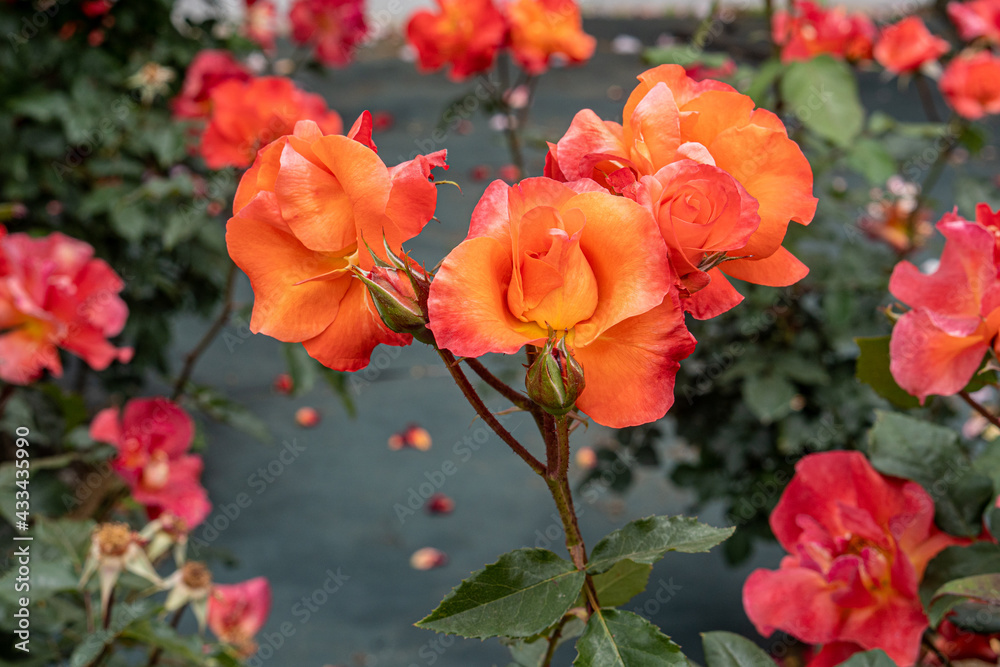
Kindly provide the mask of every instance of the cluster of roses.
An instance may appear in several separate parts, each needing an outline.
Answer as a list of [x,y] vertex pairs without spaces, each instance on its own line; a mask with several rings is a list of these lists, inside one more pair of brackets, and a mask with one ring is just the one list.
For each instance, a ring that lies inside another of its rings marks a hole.
[[554,60],[574,64],[586,62],[593,54],[597,40],[583,32],[581,14],[575,0],[509,0],[498,7],[494,0],[437,0],[438,11],[420,10],[409,19],[406,30],[408,42],[417,52],[420,68],[425,71],[433,71],[450,64],[449,77],[460,80],[491,68],[499,52],[506,47],[515,61],[528,75],[537,75],[546,71]]
[[[930,625],[917,591],[929,561],[948,546],[968,544],[970,540],[947,535],[934,525],[934,501],[918,483],[878,474],[861,452],[829,452],[806,456],[796,465],[796,472],[770,517],[771,530],[788,553],[777,571],[758,569],[746,580],[743,593],[744,608],[759,632],[768,637],[777,629],[818,647],[809,656],[808,667],[828,667],[840,664],[856,652],[881,648],[899,667],[910,667],[920,659],[922,637]],[[966,633],[946,619],[939,625],[933,647],[950,660],[976,659],[995,664],[998,656],[988,635]]]
[[116,360],[128,363],[132,356],[132,348],[116,348],[107,339],[121,333],[128,315],[128,308],[118,295],[125,284],[106,262],[95,258],[91,245],[56,232],[40,238],[33,238],[24,233],[9,234],[0,224],[0,380],[11,384],[26,385],[37,380],[46,369],[59,378],[63,372],[58,349],[63,349],[81,358],[93,369],[102,370]]
[[[293,0],[288,13],[291,40],[298,46],[310,48],[318,61],[326,65],[341,66],[349,64],[358,45],[366,39],[369,31],[365,18],[364,0]],[[286,22],[278,18],[276,3],[271,0],[246,0],[243,33],[267,52],[274,52],[277,38],[286,34]]]
[[463,357],[557,348],[582,368],[585,384],[575,403],[595,421],[614,427],[646,423],[662,417],[671,405],[678,362],[693,351],[695,341],[684,325],[685,310],[697,318],[715,317],[743,299],[725,275],[764,285],[787,286],[803,277],[808,269],[781,246],[789,221],[809,223],[815,211],[810,166],[777,117],[722,82],[691,80],[679,66],[667,65],[644,72],[625,106],[622,124],[602,121],[590,109],[579,112],[563,138],[550,146],[544,177],[527,179],[515,185],[493,181],[475,208],[468,236],[444,261],[434,278],[401,253],[401,244],[417,235],[434,214],[437,190],[428,179],[432,168],[445,166],[443,151],[386,168],[372,144],[370,115],[363,113],[346,136],[325,135],[314,122],[297,123],[294,133],[265,147],[240,182],[226,234],[229,253],[250,279],[255,297],[250,329],[289,342],[302,342],[310,355],[331,368],[352,372],[366,366],[376,344],[406,345],[415,337]]
[[203,633],[206,624],[219,640],[231,646],[240,657],[247,658],[258,652],[254,637],[266,621],[271,605],[271,590],[267,579],[259,577],[235,584],[215,584],[211,572],[203,563],[185,559],[183,551],[175,552],[176,570],[163,579],[156,571],[156,564],[166,552],[170,540],[161,540],[155,528],[138,533],[123,523],[104,523],[96,526],[91,536],[91,545],[79,585],[84,586],[95,574],[99,582],[102,609],[109,610],[114,589],[122,573],[127,571],[148,581],[158,589],[168,591],[164,606],[166,612],[176,612],[189,605]]
[[[781,57],[786,62],[809,59],[820,54],[828,54],[854,62],[874,59],[888,71],[898,75],[922,73],[938,78],[938,59],[952,50],[949,42],[932,34],[921,18],[912,15],[879,31],[864,13],[849,14],[841,7],[826,9],[809,0],[796,0],[790,11],[776,12],[772,27],[775,42],[782,46]],[[949,2],[946,9],[961,38],[970,44],[947,64],[939,81],[940,90],[954,111],[965,118],[977,119],[989,114],[1000,114],[1000,59],[990,49],[1000,44],[1000,3],[996,0],[971,0],[967,2]]]
[[302,91],[289,78],[276,76],[256,76],[226,50],[204,50],[195,57],[187,71],[181,92],[171,103],[175,117],[204,122],[204,127],[196,147],[208,167],[214,169],[229,167],[244,168],[251,163],[258,149],[277,138],[290,133],[296,122],[305,119],[313,119],[325,132],[336,133],[342,132],[342,119],[336,112],[328,109],[323,97]]

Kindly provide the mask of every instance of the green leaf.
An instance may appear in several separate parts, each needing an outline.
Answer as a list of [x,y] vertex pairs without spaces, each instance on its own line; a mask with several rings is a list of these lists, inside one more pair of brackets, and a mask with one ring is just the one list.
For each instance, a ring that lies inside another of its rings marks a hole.
[[184,659],[187,664],[202,664],[203,658],[201,653],[202,641],[196,636],[181,636],[172,628],[164,623],[148,619],[140,619],[127,627],[121,634],[122,638],[134,640],[145,646],[158,648],[163,650],[165,654]]
[[912,480],[921,484],[935,501],[935,520],[944,531],[961,536],[976,536],[982,531],[981,520],[984,507],[993,498],[993,484],[988,477],[973,470],[967,455],[958,442],[958,436],[952,430],[899,414],[876,411],[876,422],[869,434],[869,457],[873,466],[884,474]]
[[773,667],[774,661],[770,656],[752,641],[734,633],[720,631],[704,633],[702,637],[706,663],[707,667]]
[[745,404],[760,421],[767,424],[786,416],[792,411],[791,402],[798,392],[795,386],[784,377],[777,375],[755,375],[747,378],[742,384],[742,397]]
[[778,60],[772,59],[763,63],[755,75],[748,89],[745,91],[748,96],[752,98],[758,107],[765,106],[764,102],[770,100],[776,81],[785,68],[783,63]]
[[528,637],[541,632],[559,620],[573,604],[584,583],[585,573],[577,570],[573,564],[549,551],[541,549],[520,549],[501,556],[498,561],[473,574],[450,593],[430,615],[418,622],[417,626],[445,633],[474,638],[483,638],[499,636]]
[[1000,573],[990,573],[971,576],[951,581],[938,589],[934,595],[934,599],[947,595],[952,595],[967,598],[994,605],[1000,605]]
[[720,68],[730,60],[728,53],[710,52],[699,49],[694,51],[688,44],[680,45],[648,48],[644,50],[643,55],[644,60],[651,65],[676,64],[687,67],[696,63],[700,63],[711,68]]
[[864,110],[859,98],[857,83],[850,66],[827,55],[822,55],[811,59],[789,64],[780,81],[780,90],[788,108],[810,131],[836,145],[846,147],[851,145],[864,126]]
[[890,360],[889,347],[891,336],[865,338],[855,338],[856,343],[860,349],[860,354],[857,361],[856,372],[856,379],[870,386],[881,396],[899,408],[908,409],[919,406],[919,399],[903,390],[896,382],[890,371]]
[[603,608],[620,606],[626,603],[634,597],[645,590],[652,568],[652,564],[643,564],[626,559],[618,562],[610,569],[604,573],[593,576],[593,582],[598,600]]
[[871,185],[884,185],[889,178],[898,172],[898,164],[882,143],[866,138],[861,138],[853,144],[847,157],[847,164],[850,168],[864,176]]
[[650,622],[632,612],[602,609],[594,612],[588,622],[583,634],[576,644],[578,655],[573,663],[574,667],[665,667],[673,665],[687,665],[687,660],[679,647]]
[[285,344],[283,349],[293,387],[292,391],[293,395],[301,395],[309,392],[314,386],[319,374],[318,371],[319,363],[309,355],[301,344]]
[[855,654],[841,664],[840,667],[895,667],[896,663],[881,649],[876,649]]
[[938,590],[952,581],[977,575],[1000,572],[1000,546],[987,542],[979,542],[968,546],[952,546],[941,551],[928,565],[920,585],[920,597],[927,611],[932,627],[936,626],[944,616],[962,602],[962,597],[948,596],[933,599]]
[[651,564],[657,562],[669,551],[688,553],[707,552],[733,534],[735,528],[717,528],[698,522],[695,518],[678,516],[655,516],[633,521],[622,528],[612,532],[595,545],[587,570],[593,575],[608,571],[618,562],[627,559],[636,563]]
[[101,654],[106,646],[112,642],[114,638],[114,634],[106,630],[97,630],[88,634],[72,653],[69,663],[69,667],[87,667],[93,664]]

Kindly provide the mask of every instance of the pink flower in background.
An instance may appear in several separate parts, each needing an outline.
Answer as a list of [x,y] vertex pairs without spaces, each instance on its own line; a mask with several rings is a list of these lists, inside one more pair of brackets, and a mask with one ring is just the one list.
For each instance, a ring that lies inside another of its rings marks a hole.
[[183,521],[188,531],[200,524],[212,509],[200,480],[203,464],[199,456],[187,454],[193,438],[193,423],[185,411],[173,402],[163,398],[134,399],[127,403],[123,411],[116,408],[105,409],[96,415],[90,426],[90,435],[94,440],[111,444],[119,451],[111,466],[128,484],[135,499],[149,508],[154,516],[165,513]]
[[[917,592],[926,564],[945,547],[965,542],[942,532],[934,526],[934,502],[918,483],[880,475],[861,452],[836,451],[805,456],[796,466],[796,472],[771,515],[769,524],[781,545],[789,552],[778,570],[754,570],[744,585],[743,598],[745,610],[759,632],[766,637],[779,629],[811,644],[854,643],[866,650],[881,648],[901,667],[913,665],[918,658],[922,635],[929,625]],[[833,653],[848,654],[852,647],[842,645]],[[832,659],[816,664],[837,664]]]
[[916,16],[910,16],[892,25],[885,27],[879,37],[873,52],[876,60],[889,71],[897,74],[915,72],[925,65],[935,61],[951,49],[947,41],[933,35],[927,28],[922,19]]
[[121,333],[128,315],[128,308],[119,295],[125,284],[107,263],[93,257],[94,250],[89,244],[56,232],[40,238],[33,238],[23,233],[6,235],[0,232],[0,380],[23,385],[37,380],[46,369],[59,378],[63,372],[58,349],[64,349],[81,358],[94,370],[104,370],[114,361],[128,362],[132,356],[132,348],[116,348],[107,339]]
[[978,120],[984,116],[1000,113],[1000,59],[987,50],[972,54],[961,54],[950,61],[939,82],[940,89],[947,103],[959,115],[972,120]]
[[175,116],[179,118],[208,118],[211,109],[210,96],[213,89],[220,84],[231,79],[248,82],[252,77],[251,72],[228,51],[224,50],[206,49],[198,53],[188,67],[180,94],[172,100],[171,105]]
[[963,40],[970,41],[983,38],[994,44],[1000,44],[1000,3],[996,0],[973,0],[968,2],[949,2],[947,6],[948,15],[957,28],[960,36]]
[[271,606],[271,588],[266,578],[259,577],[237,584],[215,584],[209,597],[207,616],[208,626],[219,639],[234,646],[244,656],[251,656],[258,650],[254,637],[266,622]]
[[246,6],[243,26],[242,30],[246,37],[257,44],[264,50],[269,52],[274,50],[279,28],[275,4],[269,0],[246,0]]
[[901,388],[924,401],[928,395],[952,395],[962,390],[973,377],[1000,328],[1000,285],[996,244],[998,220],[986,204],[977,206],[977,221],[971,222],[953,213],[945,214],[936,226],[946,239],[937,271],[926,275],[908,261],[900,262],[893,271],[889,285],[890,293],[913,309],[901,317],[893,329],[890,347],[890,371]]
[[866,60],[871,58],[876,29],[871,20],[863,13],[848,14],[843,7],[825,8],[808,0],[797,0],[792,3],[790,11],[775,12],[772,25],[773,40],[781,46],[781,60],[785,62],[808,60],[822,53],[851,61]]
[[342,66],[350,63],[355,47],[365,39],[368,30],[364,15],[364,0],[296,0],[292,6],[289,15],[292,27],[292,39],[299,44],[307,44],[315,47],[315,54],[319,61],[327,65]]

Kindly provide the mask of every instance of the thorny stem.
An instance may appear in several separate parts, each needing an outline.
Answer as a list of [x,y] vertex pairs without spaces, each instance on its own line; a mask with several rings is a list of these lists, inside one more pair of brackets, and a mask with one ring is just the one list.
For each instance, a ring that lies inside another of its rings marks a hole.
[[[547,448],[547,466],[545,479],[562,521],[566,539],[566,547],[576,568],[585,572],[587,565],[586,547],[579,526],[573,503],[568,476],[569,448],[569,419],[566,415],[556,418],[546,414],[545,419],[546,428],[545,432]],[[588,601],[588,614],[599,608],[599,603],[591,577],[586,575],[585,589]]]
[[914,77],[916,87],[923,107],[926,115],[929,121],[935,123],[940,123],[942,120],[936,108],[931,90],[928,84],[927,79],[921,72],[917,72]]
[[506,444],[539,475],[545,475],[546,467],[520,444],[503,426],[486,406],[478,395],[461,368],[453,354],[447,350],[437,349],[439,355],[465,397],[477,413]]
[[526,396],[508,385],[498,378],[476,359],[472,358],[462,359],[469,367],[475,373],[492,388],[506,398],[513,404],[519,408],[529,411],[537,409],[537,406]]
[[227,323],[234,308],[233,296],[237,271],[237,267],[233,263],[228,273],[224,290],[224,302],[223,307],[218,316],[209,329],[195,347],[186,355],[184,365],[180,374],[175,382],[171,399],[176,402],[184,393],[186,385],[198,360]]
[[557,624],[552,634],[547,638],[548,646],[542,663],[542,667],[550,667],[556,649],[561,635],[562,630],[567,621],[573,616],[571,615],[564,615]]
[[967,391],[963,390],[957,393],[969,406],[995,426],[1000,428],[1000,419],[971,397]]
[[521,175],[524,176],[524,161],[519,132],[517,125],[517,118],[504,95],[509,92],[510,87],[509,66],[509,58],[505,55],[498,57],[497,64],[498,72],[501,79],[500,91],[495,101],[503,111],[506,120],[505,135],[513,164],[517,167]]

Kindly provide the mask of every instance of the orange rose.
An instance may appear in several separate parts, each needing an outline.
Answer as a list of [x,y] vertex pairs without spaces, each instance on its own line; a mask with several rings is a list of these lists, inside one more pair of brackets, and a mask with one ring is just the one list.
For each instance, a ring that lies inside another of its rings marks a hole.
[[351,372],[366,366],[377,344],[407,345],[412,337],[392,332],[381,323],[363,283],[352,276],[352,265],[368,270],[374,263],[363,242],[378,250],[384,237],[388,246],[398,253],[401,243],[416,236],[433,215],[436,204],[436,186],[427,180],[433,167],[444,167],[444,150],[387,168],[375,152],[371,139],[371,116],[366,111],[346,136],[322,134],[317,124],[307,120],[296,124],[294,135],[283,137],[261,150],[253,166],[244,174],[237,191],[226,237],[230,255],[250,279],[255,297],[250,329],[286,342],[303,342],[309,354],[330,368]]
[[986,115],[1000,113],[1000,59],[986,50],[972,55],[962,54],[954,58],[947,66],[939,83],[941,91],[947,103],[960,115],[969,119],[976,120]]
[[437,13],[424,9],[413,14],[406,27],[407,40],[417,52],[419,66],[422,71],[435,71],[446,64],[452,65],[448,76],[456,81],[491,68],[498,51],[504,44],[507,27],[503,16],[490,0],[437,0],[440,11]]
[[291,80],[283,77],[259,77],[244,81],[230,79],[215,86],[210,93],[211,116],[200,142],[199,150],[209,168],[218,169],[228,166],[244,168],[251,164],[259,148],[292,131],[296,123],[301,120],[315,121],[324,133],[341,133],[343,125],[339,114],[328,109],[322,97],[299,90]]
[[744,245],[726,252],[729,261],[708,272],[712,283],[685,301],[685,307],[699,318],[713,317],[737,304],[742,298],[721,273],[753,283],[775,286],[790,285],[805,276],[809,270],[781,246],[790,220],[808,225],[815,212],[816,200],[812,195],[812,174],[810,165],[777,116],[765,109],[755,109],[753,100],[720,81],[694,81],[677,65],[665,65],[643,72],[623,111],[623,124],[600,120],[592,110],[579,111],[565,135],[555,144],[550,144],[544,174],[562,182],[590,178],[618,193],[643,176],[652,176],[665,166],[683,159],[714,166],[732,176],[758,204],[760,223]]
[[693,351],[695,342],[685,327],[664,242],[649,211],[633,201],[609,193],[583,181],[576,190],[547,178],[530,178],[513,187],[494,180],[476,206],[467,239],[447,256],[430,287],[429,324],[439,345],[460,356],[477,357],[490,352],[513,354],[526,345],[544,346],[551,330],[564,337],[569,351],[583,368],[586,385],[576,404],[597,422],[615,428],[650,422],[662,417],[673,403],[674,377],[680,361]]
[[[665,166],[652,176],[645,176],[624,191],[626,196],[642,204],[652,212],[667,245],[671,263],[686,291],[692,295],[712,282],[706,272],[721,260],[727,251],[743,247],[759,225],[758,204],[732,176],[717,167],[688,160],[682,160]],[[696,317],[703,314],[696,309],[692,312]],[[702,305],[701,300],[695,300],[694,307]]]
[[506,8],[510,29],[510,45],[515,61],[529,74],[540,74],[547,70],[550,62],[554,56],[559,56],[571,63],[582,63],[593,55],[596,45],[596,40],[582,31],[582,20],[579,8],[574,0],[514,0]]
[[945,40],[934,36],[927,28],[924,22],[918,16],[911,16],[884,28],[874,48],[875,59],[888,70],[896,74],[916,71],[929,62],[935,61],[950,50],[950,44]]

